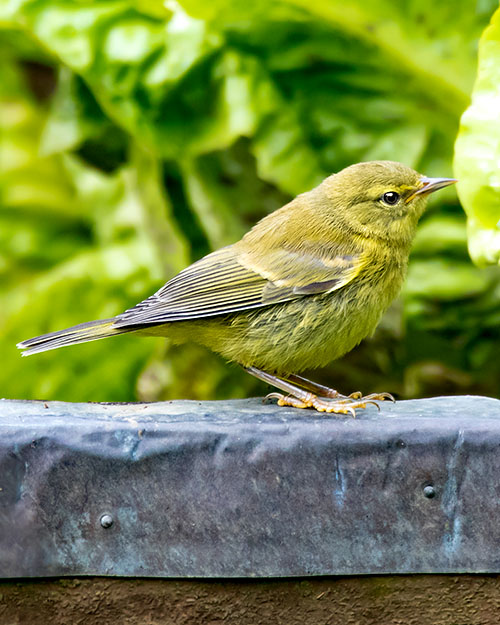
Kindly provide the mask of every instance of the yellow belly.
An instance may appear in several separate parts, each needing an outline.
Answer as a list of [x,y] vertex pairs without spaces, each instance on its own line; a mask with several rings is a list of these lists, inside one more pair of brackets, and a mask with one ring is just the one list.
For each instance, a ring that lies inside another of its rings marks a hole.
[[383,297],[379,296],[384,290],[356,286],[320,296],[306,297],[291,302],[224,316],[191,321],[176,322],[155,327],[141,332],[154,335],[167,336],[175,342],[193,341],[203,344],[228,359],[244,366],[253,366],[270,372],[285,373],[297,373],[302,370],[322,366],[350,351],[364,338],[373,332],[381,316],[399,290],[401,280],[397,280]]

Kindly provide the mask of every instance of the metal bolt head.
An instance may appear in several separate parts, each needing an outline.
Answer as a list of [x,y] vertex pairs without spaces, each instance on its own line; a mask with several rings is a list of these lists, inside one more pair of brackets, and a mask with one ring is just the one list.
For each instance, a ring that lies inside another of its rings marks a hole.
[[100,523],[103,528],[106,529],[110,528],[113,524],[114,521],[112,516],[109,514],[103,514],[100,519]]
[[423,489],[423,493],[426,498],[431,498],[435,497],[436,493],[436,491],[433,485],[426,485]]

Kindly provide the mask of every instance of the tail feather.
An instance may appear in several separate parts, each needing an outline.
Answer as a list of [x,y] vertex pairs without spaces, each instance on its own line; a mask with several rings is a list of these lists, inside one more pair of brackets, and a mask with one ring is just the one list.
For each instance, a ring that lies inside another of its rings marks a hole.
[[61,347],[95,340],[129,332],[130,328],[118,328],[114,327],[114,318],[87,322],[62,330],[32,338],[18,343],[17,347],[23,351],[22,356],[27,356]]

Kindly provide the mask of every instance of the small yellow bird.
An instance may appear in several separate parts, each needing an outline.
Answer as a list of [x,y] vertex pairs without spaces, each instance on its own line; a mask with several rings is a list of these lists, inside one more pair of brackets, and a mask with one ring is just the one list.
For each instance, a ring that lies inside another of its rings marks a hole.
[[400,290],[406,271],[411,245],[419,219],[424,211],[428,194],[456,182],[448,178],[428,178],[397,162],[374,161],[356,164],[328,177],[316,188],[299,196],[260,221],[238,242],[207,255],[182,271],[152,296],[114,318],[89,322],[18,343],[25,355],[130,332],[146,335],[165,336],[178,343],[193,339],[241,365],[246,371],[283,391],[268,395],[277,399],[279,405],[352,415],[366,404],[393,398],[386,392],[362,397],[359,392],[347,396],[299,376],[299,371],[324,365],[342,356],[373,332],[381,316]]

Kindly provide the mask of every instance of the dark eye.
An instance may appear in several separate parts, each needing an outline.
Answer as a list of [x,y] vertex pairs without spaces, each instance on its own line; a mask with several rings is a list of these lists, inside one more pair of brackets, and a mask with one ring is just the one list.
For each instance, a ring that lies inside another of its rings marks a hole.
[[383,194],[382,199],[386,204],[390,205],[394,205],[399,201],[400,197],[400,195],[396,192],[391,191]]

